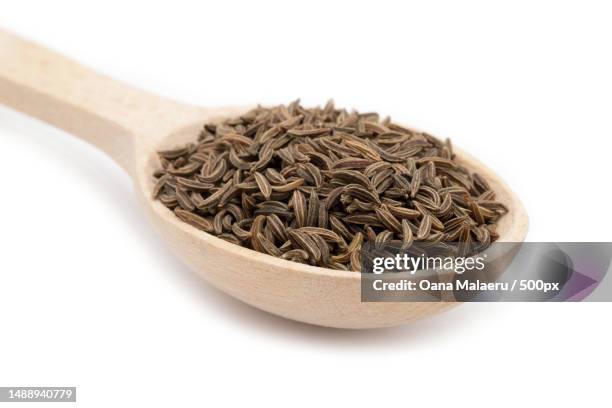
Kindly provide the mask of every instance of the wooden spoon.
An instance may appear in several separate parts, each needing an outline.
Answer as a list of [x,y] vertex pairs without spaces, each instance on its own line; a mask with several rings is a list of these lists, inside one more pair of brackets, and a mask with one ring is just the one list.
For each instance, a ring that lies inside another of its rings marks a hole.
[[[333,270],[290,262],[235,245],[198,230],[179,220],[158,201],[152,199],[153,171],[160,166],[155,151],[176,146],[194,140],[204,123],[244,113],[249,107],[202,108],[185,105],[135,89],[96,73],[64,57],[0,30],[0,102],[65,130],[91,143],[104,151],[132,176],[139,199],[149,217],[173,251],[188,265],[208,281],[228,294],[258,308],[290,319],[324,326],[344,328],[370,328],[398,325],[445,310],[458,303],[444,302],[426,302],[368,303],[360,301],[360,278],[358,273]],[[501,179],[469,155],[460,152],[456,155],[466,167],[478,172],[488,180],[498,199],[510,210],[499,222],[498,231],[503,241],[521,242],[526,234],[528,222],[526,212],[518,199]]]

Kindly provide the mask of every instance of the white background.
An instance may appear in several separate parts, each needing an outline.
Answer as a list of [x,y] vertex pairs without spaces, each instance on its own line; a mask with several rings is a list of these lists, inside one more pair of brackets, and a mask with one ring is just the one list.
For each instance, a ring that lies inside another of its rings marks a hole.
[[[104,154],[62,132],[0,106],[0,172],[2,176],[0,210],[0,385],[77,385],[79,406],[392,406],[610,406],[610,304],[468,304],[439,316],[397,329],[358,332],[323,329],[285,321],[240,304],[201,282],[172,256],[140,211],[127,176]],[[523,200],[531,218],[530,241],[612,241],[610,215],[610,152],[612,92],[611,13],[605,2],[422,2],[417,6],[398,1],[342,2],[169,2],[163,5],[120,1],[80,2],[2,1],[0,25],[44,44],[123,81],[183,101],[206,106],[286,103],[299,96],[308,105],[323,103],[332,96],[338,105],[390,114],[394,119],[445,137],[474,154],[505,178]]]

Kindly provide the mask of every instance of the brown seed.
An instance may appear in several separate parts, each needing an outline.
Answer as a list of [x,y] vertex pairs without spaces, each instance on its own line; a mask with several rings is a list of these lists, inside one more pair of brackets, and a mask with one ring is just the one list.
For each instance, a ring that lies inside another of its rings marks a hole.
[[325,264],[329,263],[330,259],[330,248],[327,242],[319,235],[311,235],[310,237],[315,243],[318,247],[321,253],[321,264],[325,265]]
[[304,184],[304,179],[300,178],[299,178],[295,180],[287,183],[283,185],[275,185],[271,186],[271,190],[278,192],[285,192],[292,191],[301,186]]
[[344,184],[350,184],[352,183],[359,184],[369,189],[371,186],[370,180],[363,174],[357,171],[353,170],[335,170],[330,172],[332,179],[340,180]]
[[195,209],[195,205],[194,205],[186,191],[181,188],[176,188],[176,196],[178,204],[185,210],[190,211],[196,210]]
[[214,184],[208,183],[203,183],[199,181],[185,178],[181,177],[177,177],[176,180],[178,185],[186,190],[201,192],[209,191],[215,187]]
[[281,257],[281,258],[286,259],[295,260],[298,258],[302,260],[302,261],[306,261],[309,257],[309,253],[302,249],[293,249],[284,253]]
[[305,250],[309,254],[312,261],[317,262],[321,259],[321,252],[319,248],[309,235],[303,233],[296,230],[289,230],[288,232],[290,239],[294,244],[296,246]]
[[187,147],[182,147],[174,149],[160,151],[159,150],[158,155],[166,159],[171,160],[178,158],[187,154],[188,154],[189,150],[189,146],[185,146]]
[[304,196],[300,190],[294,190],[292,198],[293,208],[294,213],[296,222],[299,227],[304,227],[306,220],[306,201]]
[[318,129],[292,129],[287,131],[287,133],[293,136],[319,136],[323,135],[328,134],[330,133],[332,129],[330,128],[320,128]]
[[345,186],[341,186],[333,189],[328,195],[326,201],[326,207],[328,210],[332,208],[338,201],[340,197],[340,196],[344,190]]
[[197,228],[206,232],[213,232],[213,226],[210,221],[191,212],[184,210],[180,208],[176,208],[175,213],[179,219]]
[[306,226],[315,226],[318,224],[319,206],[319,200],[317,192],[313,189],[310,194],[308,202],[308,208],[306,222]]
[[270,184],[266,178],[260,173],[256,171],[253,174],[254,177],[256,182],[259,189],[266,199],[267,200],[269,200],[272,193],[272,190]]
[[361,267],[360,256],[358,251],[355,251],[350,254],[350,267],[352,271],[359,272],[361,271]]
[[376,214],[365,213],[363,214],[356,214],[350,215],[344,218],[344,221],[350,224],[360,224],[374,226],[383,226],[383,223],[379,219]]
[[246,162],[241,159],[240,158],[237,153],[235,149],[231,149],[229,155],[229,160],[232,165],[236,168],[242,170],[248,170],[252,167],[252,163]]
[[414,175],[412,181],[411,180],[410,197],[414,198],[418,192],[419,189],[421,184],[422,173],[421,171],[417,171]]
[[364,229],[365,233],[365,237],[370,241],[374,241],[375,240],[377,235],[376,233],[371,226],[367,225],[365,225]]
[[223,218],[226,214],[226,210],[221,210],[223,211],[218,212],[213,219],[213,232],[218,235],[222,234],[223,232],[223,227],[222,222]]
[[379,220],[381,221],[384,226],[391,230],[399,233],[402,229],[400,221],[396,218],[394,216],[388,209],[386,205],[382,205],[374,210],[377,215]]
[[319,203],[318,208],[318,216],[317,223],[318,227],[326,229],[328,225],[328,220],[329,218],[326,204],[326,200],[324,200]]
[[250,239],[251,235],[251,232],[243,229],[236,223],[232,225],[232,232],[239,240],[244,241]]
[[321,173],[318,168],[311,163],[306,163],[304,166],[312,179],[315,186],[318,188],[322,185],[323,179]]
[[361,154],[365,158],[372,159],[370,160],[378,161],[382,160],[379,154],[373,149],[365,143],[356,140],[350,139],[344,141],[345,145],[350,148],[355,152]]
[[322,228],[314,227],[304,227],[298,229],[298,231],[306,233],[310,235],[316,235],[320,236],[327,241],[335,243],[345,247],[346,244],[343,238],[335,232],[331,230]]
[[348,244],[347,252],[351,253],[356,251],[360,251],[363,243],[364,237],[364,235],[360,232],[359,232],[354,235],[353,239],[349,245]]
[[393,232],[388,230],[385,230],[378,234],[377,235],[374,241],[375,245],[376,248],[381,249],[379,248],[384,248],[386,244],[390,241],[393,236]]
[[389,205],[387,207],[390,213],[397,217],[401,219],[414,219],[418,218],[422,215],[419,211],[407,208]]
[[402,244],[401,249],[403,250],[409,248],[412,244],[414,239],[413,235],[412,230],[408,221],[409,220],[403,219],[402,222]]
[[419,240],[424,240],[429,234],[431,230],[432,221],[431,216],[427,213],[422,220],[418,230],[416,238]]
[[379,203],[380,201],[378,194],[367,189],[363,186],[356,184],[349,184],[344,187],[343,193],[360,199],[365,202],[375,203]]
[[[200,182],[205,183],[213,183],[221,179],[227,172],[227,163],[225,159],[218,161],[213,171],[208,172],[204,173],[203,171],[200,174],[197,178]],[[202,170],[204,170],[205,167],[202,167]]]
[[358,158],[352,157],[348,157],[339,160],[333,163],[332,169],[365,169],[374,162],[369,159]]
[[282,255],[282,252],[267,238],[261,233],[257,233],[256,240],[259,241],[259,244],[267,254],[278,257]]
[[252,239],[257,237],[259,234],[263,233],[264,225],[267,216],[262,215],[258,215],[254,220],[251,226],[250,232],[251,238],[251,243],[254,249],[260,252],[266,252],[258,239]]
[[332,215],[330,215],[329,221],[332,230],[347,240],[350,240],[352,237],[352,235],[343,223],[336,217]]
[[472,215],[477,224],[484,224],[485,222],[484,218],[480,209],[480,208],[476,202],[472,200],[469,204]]
[[192,175],[198,171],[201,165],[201,164],[197,162],[193,162],[177,169],[172,168],[168,168],[167,171],[171,174],[177,176],[188,176]]
[[159,200],[166,206],[169,208],[174,208],[178,203],[175,192],[171,194],[162,194],[159,196]]
[[271,229],[273,235],[281,241],[287,241],[286,228],[280,218],[276,214],[272,214],[267,217],[267,224]]
[[291,215],[287,204],[277,201],[266,201],[257,204],[254,213],[256,215],[268,215],[275,214],[280,217],[287,218]]
[[159,178],[155,184],[152,195],[153,198],[158,198],[161,193],[162,190],[165,186],[167,182],[171,177],[169,174],[165,174]]

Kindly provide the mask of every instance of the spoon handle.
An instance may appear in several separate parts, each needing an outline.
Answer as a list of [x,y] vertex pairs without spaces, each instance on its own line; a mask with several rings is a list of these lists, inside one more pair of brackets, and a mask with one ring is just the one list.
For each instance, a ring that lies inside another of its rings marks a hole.
[[201,109],[169,100],[131,87],[95,72],[67,58],[4,31],[0,30],[0,102],[22,112],[65,130],[93,144],[107,153],[129,172],[133,170],[133,157],[136,143],[154,143],[169,131],[201,115]]

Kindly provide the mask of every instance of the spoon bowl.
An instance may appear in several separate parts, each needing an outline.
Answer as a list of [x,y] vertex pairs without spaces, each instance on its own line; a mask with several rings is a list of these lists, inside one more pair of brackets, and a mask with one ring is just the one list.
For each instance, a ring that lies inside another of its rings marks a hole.
[[[260,309],[290,319],[323,326],[343,328],[372,328],[398,325],[440,312],[458,304],[454,302],[361,302],[360,273],[334,270],[301,264],[277,258],[230,243],[199,230],[181,221],[159,201],[152,199],[153,173],[160,165],[155,151],[179,146],[194,140],[204,123],[215,122],[246,112],[249,107],[235,107],[206,109],[182,104],[138,90],[91,71],[62,56],[10,34],[0,31],[0,102],[61,128],[93,144],[106,152],[133,177],[136,193],[149,218],[176,255],[207,281],[231,296]],[[520,242],[525,238],[528,222],[526,212],[517,197],[498,176],[466,153],[457,150],[457,160],[466,167],[482,175],[496,193],[497,200],[506,205],[509,211],[498,223],[499,241]]]

